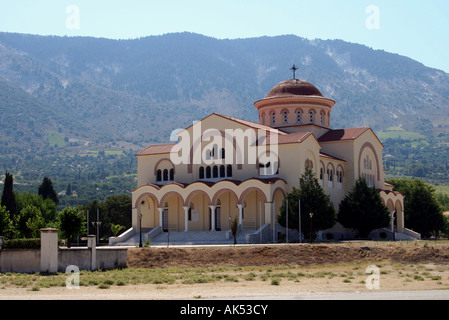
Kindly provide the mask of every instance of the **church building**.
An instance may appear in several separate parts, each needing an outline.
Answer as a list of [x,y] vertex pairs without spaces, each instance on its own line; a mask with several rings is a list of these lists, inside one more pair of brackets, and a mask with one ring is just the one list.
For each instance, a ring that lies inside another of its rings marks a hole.
[[[169,144],[150,145],[138,153],[137,188],[132,191],[132,231],[135,235],[142,231],[148,237],[167,232],[214,232],[230,230],[232,220],[238,218],[239,229],[254,235],[255,242],[273,242],[277,240],[276,219],[285,196],[294,187],[299,188],[299,180],[306,167],[310,166],[323,189],[330,196],[331,204],[338,210],[339,203],[350,191],[359,177],[364,177],[369,185],[377,189],[383,202],[393,217],[390,230],[405,236],[409,232],[404,225],[404,196],[393,190],[393,186],[384,182],[383,145],[370,127],[333,129],[331,125],[331,116],[335,103],[332,99],[326,98],[312,83],[294,78],[276,84],[263,98],[253,103],[258,116],[258,123],[214,113],[184,129],[177,131],[176,140]],[[350,238],[352,230],[347,230],[338,224],[333,229],[319,232],[323,239],[325,234],[333,233],[335,239]]]

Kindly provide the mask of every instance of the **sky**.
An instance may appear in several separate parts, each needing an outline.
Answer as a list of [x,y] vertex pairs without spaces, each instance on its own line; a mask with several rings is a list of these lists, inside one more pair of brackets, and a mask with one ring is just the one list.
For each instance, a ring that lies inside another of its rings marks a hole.
[[449,0],[308,0],[168,0],[164,1],[144,0],[0,0],[0,31],[5,32],[65,36],[88,36],[115,39],[130,39],[176,32],[192,32],[220,39],[250,38],[264,36],[295,35],[309,39],[339,39],[406,56],[418,61],[429,67],[436,68],[449,73]]

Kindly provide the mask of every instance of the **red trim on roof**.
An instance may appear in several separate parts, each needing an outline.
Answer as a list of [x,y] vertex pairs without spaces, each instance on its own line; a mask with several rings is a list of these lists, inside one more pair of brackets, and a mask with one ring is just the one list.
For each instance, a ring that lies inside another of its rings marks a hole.
[[171,150],[175,144],[163,144],[159,145],[151,145],[147,147],[135,155],[138,156],[150,155],[163,154],[167,154],[171,152]]
[[340,158],[333,156],[323,152],[320,152],[320,157],[330,158],[329,159],[345,162],[347,161]]

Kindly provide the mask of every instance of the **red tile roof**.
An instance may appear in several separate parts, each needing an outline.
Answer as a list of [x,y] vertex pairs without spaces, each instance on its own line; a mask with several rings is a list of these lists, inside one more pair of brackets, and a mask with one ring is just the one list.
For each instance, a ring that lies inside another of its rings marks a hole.
[[329,131],[318,139],[319,142],[341,141],[346,140],[353,140],[357,138],[362,134],[368,130],[372,130],[368,127],[364,127],[362,128],[355,128],[343,129],[331,130]]

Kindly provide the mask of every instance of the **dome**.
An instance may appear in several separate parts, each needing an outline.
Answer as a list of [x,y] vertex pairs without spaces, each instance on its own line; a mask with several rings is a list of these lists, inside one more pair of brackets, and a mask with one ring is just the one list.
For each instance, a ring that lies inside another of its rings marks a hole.
[[312,84],[304,80],[296,79],[290,79],[279,83],[271,89],[264,99],[277,97],[300,96],[314,96],[323,97],[320,91]]

